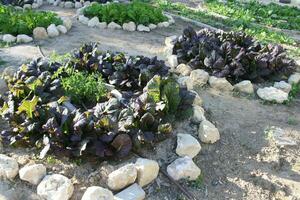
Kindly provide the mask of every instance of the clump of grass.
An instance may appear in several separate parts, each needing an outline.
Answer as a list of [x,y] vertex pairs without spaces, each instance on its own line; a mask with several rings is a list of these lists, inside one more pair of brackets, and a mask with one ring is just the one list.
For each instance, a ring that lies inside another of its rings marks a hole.
[[189,184],[191,187],[198,189],[202,188],[204,184],[204,178],[202,174],[200,175],[199,175],[197,179],[193,181],[190,181]]

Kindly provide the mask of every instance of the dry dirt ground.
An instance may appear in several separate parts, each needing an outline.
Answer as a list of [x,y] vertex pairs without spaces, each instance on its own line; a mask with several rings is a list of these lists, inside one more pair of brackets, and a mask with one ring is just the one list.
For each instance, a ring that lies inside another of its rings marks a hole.
[[[202,178],[193,183],[184,181],[179,182],[198,199],[218,200],[231,199],[263,200],[267,199],[290,200],[300,200],[300,95],[289,105],[282,105],[264,104],[255,97],[243,97],[230,94],[222,94],[204,87],[199,93],[203,100],[207,118],[215,123],[221,134],[221,140],[211,145],[202,144],[202,149],[200,153],[194,160],[202,171]],[[100,41],[102,50],[124,51],[130,54],[141,54],[149,56],[157,56],[163,60],[163,47],[164,37],[180,33],[187,24],[177,20],[176,25],[167,29],[162,29],[149,33],[129,33],[122,31],[116,31],[93,29],[80,24],[74,20],[74,26],[68,34],[54,39],[50,39],[39,43],[47,56],[54,50],[60,53],[66,53],[85,42],[94,41]],[[36,156],[37,152],[33,149],[17,149],[5,146],[3,152],[17,159],[21,166],[31,161],[41,162],[47,165],[47,173],[61,173],[71,178],[75,184],[75,192],[71,200],[80,200],[85,188],[91,185],[103,185],[107,173],[118,166],[131,161],[135,161],[136,155],[132,155],[121,161],[101,162],[97,160],[72,160],[51,156],[44,160],[38,160]],[[175,125],[173,137],[164,141],[151,150],[145,150],[142,154],[147,157],[159,161],[163,170],[168,164],[178,157],[175,154],[176,134],[181,132],[193,134],[197,138],[197,126],[186,121]],[[154,183],[145,188],[148,200],[181,200],[186,199],[178,188],[161,174]],[[0,49],[0,58],[7,62],[4,67],[12,65],[16,66],[34,57],[39,56],[39,52],[35,44],[30,44]],[[0,182],[0,189],[13,200],[37,200],[40,198],[35,195],[36,187],[30,185],[20,181],[17,177],[13,182],[4,181]],[[297,145],[293,146],[277,147],[265,130],[273,126],[279,127],[288,132]],[[59,8],[45,7],[43,9],[53,9],[61,15],[74,16],[74,10],[63,10]],[[7,126],[1,121],[2,130]]]

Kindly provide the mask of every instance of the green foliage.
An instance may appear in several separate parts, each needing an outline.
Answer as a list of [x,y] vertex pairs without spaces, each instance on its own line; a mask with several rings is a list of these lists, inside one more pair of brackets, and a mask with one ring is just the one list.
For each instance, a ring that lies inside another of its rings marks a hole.
[[58,18],[56,14],[51,12],[27,10],[17,10],[12,7],[1,5],[0,6],[0,33],[5,34],[13,34],[11,35],[25,34],[29,35],[32,34],[34,28],[39,27],[47,27],[51,24],[53,24],[57,25],[62,24],[62,19]]
[[296,98],[296,97],[300,92],[300,83],[296,84],[292,84],[292,87],[290,93],[289,91],[288,102],[294,101],[292,100]]
[[96,102],[98,101],[106,95],[106,89],[104,85],[104,82],[101,76],[101,74],[96,73],[88,74],[84,72],[73,71],[68,77],[61,78],[61,83],[64,90],[67,96],[71,97],[71,100],[78,103],[79,102],[86,102],[84,101],[92,102]]
[[56,63],[61,63],[65,62],[70,59],[71,59],[71,54],[69,53],[64,54],[60,55],[58,54],[54,51],[50,54],[49,59],[50,57],[50,63],[54,63],[58,62]]
[[18,108],[18,113],[24,112],[26,113],[28,118],[31,119],[33,118],[33,113],[36,109],[37,104],[39,100],[39,97],[35,96],[31,99],[33,100],[23,100],[21,105]]
[[177,109],[180,103],[181,99],[179,94],[180,90],[179,85],[176,81],[169,79],[164,85],[162,89],[161,96],[162,100],[165,102],[166,106],[166,111],[169,113],[174,114],[178,111]]
[[196,180],[192,181],[189,182],[189,185],[194,188],[199,189],[203,187],[204,183],[204,178],[202,174],[198,176]]
[[281,32],[277,31],[271,30],[266,27],[250,23],[242,18],[241,19],[225,18],[218,17],[210,13],[204,11],[192,9],[187,7],[181,3],[172,3],[167,0],[157,0],[156,3],[157,6],[166,11],[175,13],[181,16],[187,17],[221,29],[237,31],[243,31],[249,35],[250,35],[264,43],[275,43],[288,44],[290,45],[296,43],[292,38]]
[[248,2],[242,2],[234,0],[229,1],[225,4],[220,2],[216,0],[206,0],[205,5],[208,11],[211,11],[217,13],[235,20],[242,20],[249,23],[254,22],[266,26],[270,27],[274,27],[284,29],[296,30],[300,30],[300,10],[295,7],[283,6],[273,3],[265,5],[255,0]]
[[90,18],[97,16],[101,22],[105,22],[109,23],[113,21],[119,24],[127,23],[132,21],[138,24],[148,25],[152,23],[156,24],[167,20],[167,17],[163,15],[162,10],[145,3],[136,1],[131,2],[133,3],[122,3],[100,4],[94,4],[84,9],[84,15]]

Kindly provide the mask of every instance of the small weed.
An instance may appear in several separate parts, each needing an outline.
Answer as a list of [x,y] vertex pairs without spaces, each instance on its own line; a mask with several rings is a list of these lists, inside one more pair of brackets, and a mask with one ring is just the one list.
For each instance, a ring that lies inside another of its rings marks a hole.
[[58,161],[55,157],[51,156],[47,156],[46,161],[48,164],[56,164]]
[[193,181],[190,181],[189,184],[191,187],[198,189],[202,188],[204,184],[204,178],[202,174],[200,175],[199,175],[197,179]]
[[290,125],[297,125],[298,124],[298,120],[292,117],[288,117],[288,119],[287,123]]
[[70,160],[77,165],[79,166],[83,164],[83,160],[79,158],[75,159]]

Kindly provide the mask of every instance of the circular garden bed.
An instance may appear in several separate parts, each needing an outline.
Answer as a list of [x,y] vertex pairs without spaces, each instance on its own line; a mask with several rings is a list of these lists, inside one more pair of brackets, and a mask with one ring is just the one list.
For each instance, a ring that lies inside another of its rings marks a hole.
[[170,16],[163,13],[161,9],[157,8],[145,3],[135,1],[130,3],[113,3],[103,4],[93,3],[90,5],[79,9],[77,13],[78,13],[78,20],[82,23],[87,25],[91,27],[106,28],[117,29],[122,29],[128,31],[132,31],[149,32],[154,29],[158,27],[167,27],[174,23],[174,19]]

